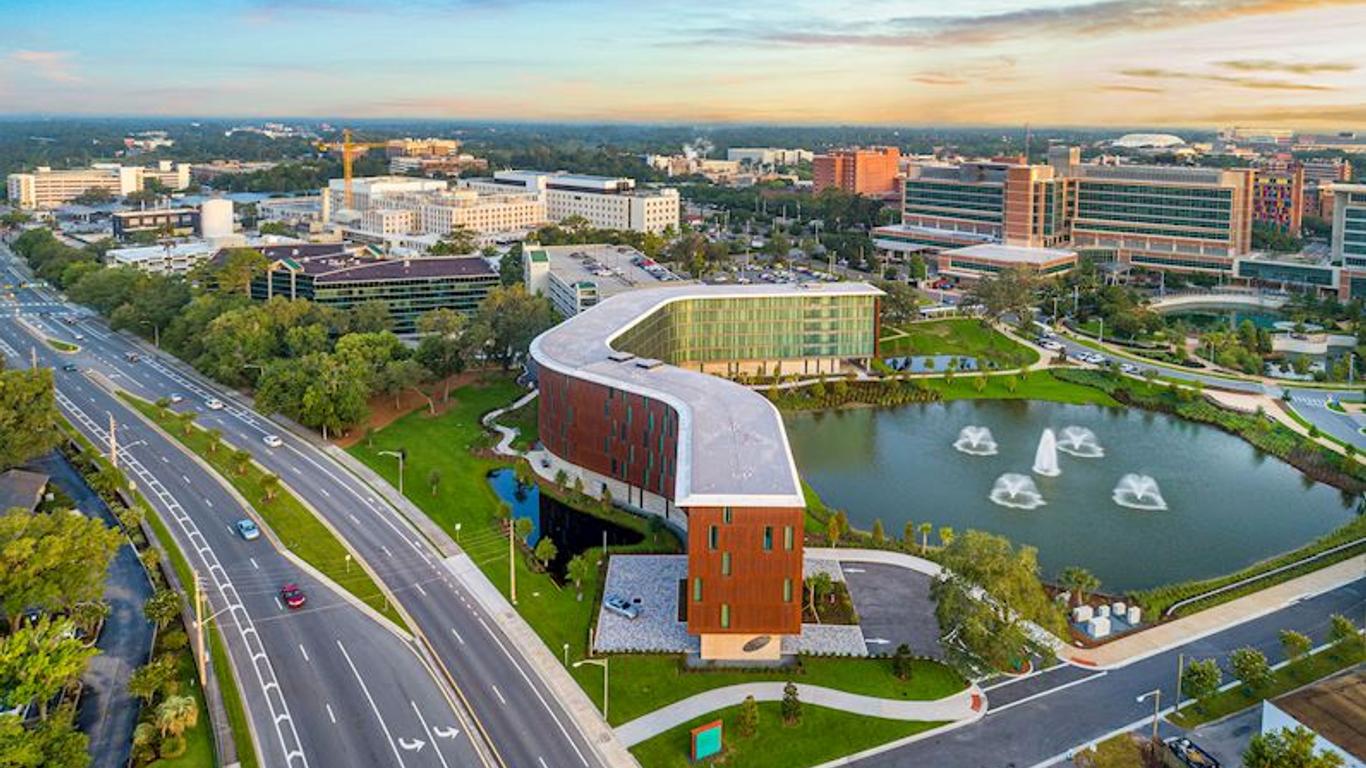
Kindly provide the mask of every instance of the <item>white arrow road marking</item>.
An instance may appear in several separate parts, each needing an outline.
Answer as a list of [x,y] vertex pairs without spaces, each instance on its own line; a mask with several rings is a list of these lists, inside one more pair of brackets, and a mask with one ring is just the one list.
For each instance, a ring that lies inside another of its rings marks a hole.
[[424,747],[426,742],[420,739],[415,739],[411,741],[401,738],[398,741],[399,746],[406,750],[420,752]]
[[459,730],[453,727],[447,728],[435,727],[431,729],[432,734],[437,737],[455,739],[459,734]]
[[[410,700],[410,704],[419,721],[429,738],[435,739],[434,733],[434,729],[430,728],[422,714],[414,701]],[[437,745],[433,742],[433,748],[443,768],[449,768],[448,764]],[[422,742],[418,740],[418,751],[420,751]]]

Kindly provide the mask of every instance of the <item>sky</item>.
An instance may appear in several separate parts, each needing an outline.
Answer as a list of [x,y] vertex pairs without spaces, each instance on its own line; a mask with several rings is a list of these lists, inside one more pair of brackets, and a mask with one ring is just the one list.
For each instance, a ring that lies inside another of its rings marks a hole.
[[0,114],[350,117],[697,123],[717,122],[898,125],[1215,126],[1235,125],[1329,129],[1366,128],[1366,0],[610,0],[140,0],[0,0]]

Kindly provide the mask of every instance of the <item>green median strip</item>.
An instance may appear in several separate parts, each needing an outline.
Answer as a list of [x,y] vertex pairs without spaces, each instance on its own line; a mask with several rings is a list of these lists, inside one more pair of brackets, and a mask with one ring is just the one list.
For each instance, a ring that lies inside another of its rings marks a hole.
[[402,627],[405,622],[364,568],[351,561],[348,551],[336,536],[306,508],[300,500],[276,479],[273,483],[264,479],[270,475],[249,459],[249,454],[215,438],[207,431],[195,425],[183,423],[177,414],[120,391],[120,397],[207,463],[245,499],[288,549],[370,607]]
[[49,338],[44,339],[48,344],[48,345],[61,352],[72,353],[79,351],[79,347],[73,344],[58,340]]
[[804,704],[799,724],[787,725],[782,722],[780,702],[760,702],[757,729],[752,736],[741,736],[738,726],[740,706],[733,706],[677,726],[635,746],[631,751],[640,763],[651,768],[688,768],[694,764],[690,759],[690,729],[719,719],[723,722],[723,753],[709,763],[760,768],[797,768],[818,764],[938,727],[943,723],[889,720]]

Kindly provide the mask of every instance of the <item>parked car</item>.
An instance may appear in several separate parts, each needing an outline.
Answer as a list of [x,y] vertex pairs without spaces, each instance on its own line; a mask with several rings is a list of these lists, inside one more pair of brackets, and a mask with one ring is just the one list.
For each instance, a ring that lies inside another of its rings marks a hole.
[[224,403],[216,398],[211,398],[206,401],[206,407],[212,410],[220,410],[224,408]]
[[640,607],[620,595],[610,595],[605,598],[603,603],[605,608],[609,611],[632,621],[640,615]]
[[259,538],[260,534],[258,526],[251,519],[240,519],[235,525],[237,532],[244,540],[251,541]]
[[1039,342],[1039,346],[1045,349],[1053,351],[1061,351],[1065,348],[1063,344],[1057,341],[1050,339],[1044,339]]
[[303,607],[306,602],[306,597],[304,593],[298,585],[293,583],[287,583],[281,588],[280,597],[285,606],[291,609],[297,609]]
[[1137,375],[1140,371],[1139,367],[1133,363],[1125,362],[1120,364],[1119,368],[1124,373],[1133,375]]
[[276,435],[271,434],[265,436],[263,439],[264,444],[269,447],[276,448],[281,447],[283,443],[282,439]]

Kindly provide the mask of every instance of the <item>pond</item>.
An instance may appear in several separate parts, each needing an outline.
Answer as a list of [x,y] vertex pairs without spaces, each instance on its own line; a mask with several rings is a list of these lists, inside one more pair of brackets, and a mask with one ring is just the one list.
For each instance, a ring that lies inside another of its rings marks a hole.
[[[1355,501],[1330,486],[1311,482],[1292,467],[1215,428],[1141,410],[1020,401],[961,401],[883,409],[856,409],[787,415],[788,436],[801,473],[828,505],[846,510],[853,526],[866,530],[880,517],[889,536],[900,536],[906,521],[933,523],[932,545],[941,526],[989,531],[1037,548],[1044,576],[1052,578],[1063,567],[1080,564],[1095,573],[1109,590],[1121,591],[1225,574],[1303,544],[1348,522],[1355,514]],[[1045,430],[1049,430],[1057,450],[1039,449]]]
[[504,468],[490,472],[487,479],[497,496],[511,506],[513,517],[531,519],[533,527],[528,539],[529,546],[534,546],[544,534],[557,545],[558,555],[550,565],[550,570],[557,575],[563,575],[565,566],[573,556],[593,547],[601,547],[605,541],[608,546],[626,546],[638,544],[645,538],[640,533],[573,508],[548,495],[541,494],[538,485],[526,486],[519,484],[513,470]]

